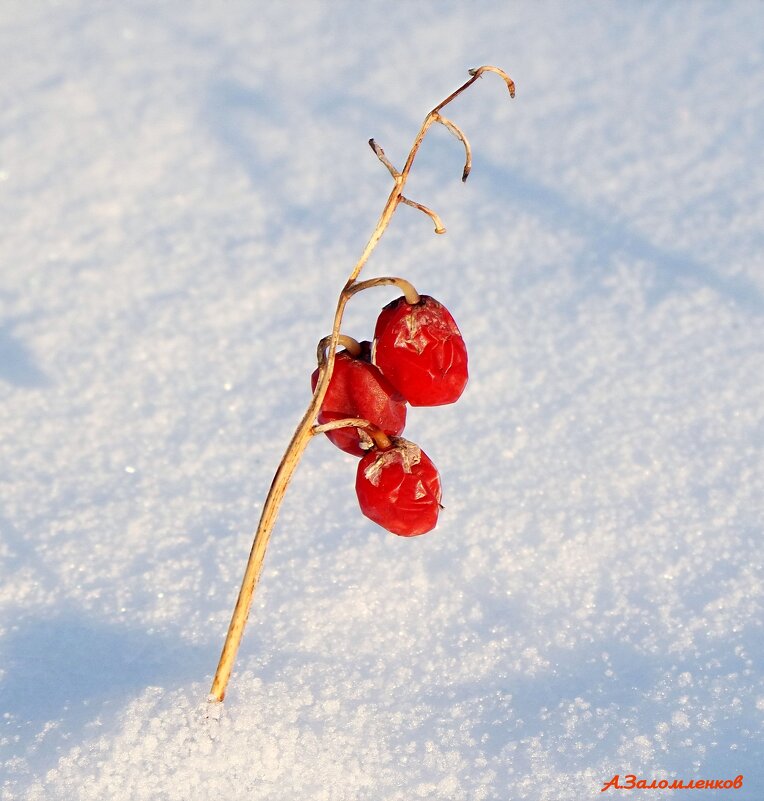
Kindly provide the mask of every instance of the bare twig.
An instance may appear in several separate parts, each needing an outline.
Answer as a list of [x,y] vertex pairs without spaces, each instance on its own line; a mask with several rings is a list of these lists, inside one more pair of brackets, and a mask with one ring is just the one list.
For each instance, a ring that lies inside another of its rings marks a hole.
[[423,205],[409,199],[401,195],[399,201],[404,204],[422,211],[432,219],[435,226],[435,234],[442,234],[446,233],[446,230],[437,214],[432,210]]
[[400,176],[400,172],[395,168],[387,158],[382,148],[376,142],[373,138],[368,141],[370,146],[382,164],[384,164],[394,179],[398,178]]
[[315,435],[342,428],[351,427],[364,429],[370,436],[377,448],[384,450],[390,448],[392,444],[388,435],[377,426],[362,418],[345,418],[333,421],[312,427],[312,433]]
[[[359,356],[362,349],[360,343],[356,340],[344,334],[339,334],[337,345],[341,346],[353,356]],[[320,340],[317,347],[317,362],[319,367],[323,367],[326,363],[327,359],[326,354],[326,350],[332,339],[332,335],[328,335]]]
[[436,229],[442,226],[432,212],[403,198],[402,192],[416,156],[429,127],[440,117],[439,112],[465,90],[486,71],[495,72],[504,79],[513,97],[514,85],[508,75],[496,67],[484,66],[470,71],[471,78],[437,105],[426,117],[414,141],[402,171],[398,172],[386,158],[381,148],[372,143],[372,147],[393,178],[394,184],[371,236],[338,298],[325,364],[320,370],[319,377],[313,396],[285,451],[267,494],[240,589],[210,693],[210,701],[223,700],[249,612],[253,595],[261,573],[263,561],[279,509],[288,485],[305,448],[316,431],[314,422],[326,394],[333,370],[336,352],[341,337],[340,328],[346,304],[357,290],[356,280],[382,236],[399,204],[403,202],[421,209],[436,220]]
[[495,66],[486,65],[475,69],[468,70],[469,74],[475,78],[481,77],[484,72],[492,72],[501,76],[504,80],[508,88],[511,98],[515,98],[515,85],[512,79],[508,76],[506,72]]
[[420,300],[420,295],[412,284],[405,279],[397,277],[379,277],[355,283],[351,288],[345,290],[349,297],[354,295],[361,291],[379,286],[394,285],[399,288],[409,304],[417,304]]
[[455,123],[436,112],[435,115],[435,120],[443,125],[462,142],[465,148],[465,165],[463,169],[462,182],[466,182],[468,176],[471,170],[472,160],[471,147],[465,134]]

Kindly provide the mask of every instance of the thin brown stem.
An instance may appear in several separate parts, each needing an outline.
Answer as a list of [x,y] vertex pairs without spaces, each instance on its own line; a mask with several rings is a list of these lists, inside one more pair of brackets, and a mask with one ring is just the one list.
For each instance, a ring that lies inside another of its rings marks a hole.
[[493,66],[486,65],[478,68],[468,70],[471,78],[449,95],[429,112],[422,125],[409,154],[401,174],[405,183],[422,142],[429,128],[435,120],[435,115],[459,96],[486,72],[493,72],[500,75],[504,80],[508,88],[511,98],[515,97],[515,85],[511,78],[501,69]]
[[397,277],[379,277],[355,283],[351,288],[344,290],[349,298],[361,291],[379,286],[394,285],[399,288],[409,304],[413,305],[420,302],[420,295],[412,284],[405,279]]
[[447,232],[439,217],[434,211],[423,205],[407,198],[401,195],[400,198],[400,202],[404,204],[420,210],[431,218],[435,226],[435,234],[443,234]]
[[388,170],[393,178],[395,179],[399,177],[400,173],[391,163],[386,156],[383,149],[376,142],[373,138],[368,141],[370,146],[380,161]]
[[385,450],[390,448],[392,444],[388,435],[377,426],[362,418],[344,418],[339,420],[333,421],[319,425],[314,425],[311,430],[313,435],[315,435],[342,428],[351,427],[360,428],[366,431],[369,435],[378,449]]
[[506,73],[494,67],[484,66],[470,72],[471,78],[434,108],[427,116],[415,139],[402,171],[398,172],[387,160],[380,159],[392,174],[394,184],[371,236],[338,298],[325,363],[319,374],[319,378],[312,398],[286,449],[267,494],[240,589],[210,693],[210,700],[217,701],[223,700],[251,605],[253,595],[262,570],[263,560],[284,494],[305,448],[314,434],[314,422],[327,391],[333,370],[337,348],[341,338],[340,329],[345,307],[351,296],[357,278],[382,236],[399,204],[403,202],[402,193],[414,160],[426,134],[439,112],[474,82],[485,71],[496,72],[504,78],[513,97],[514,85]]
[[508,74],[501,69],[497,67],[489,65],[485,65],[475,69],[471,69],[467,72],[476,79],[482,76],[483,72],[492,72],[501,76],[506,84],[511,98],[515,98],[515,84]]
[[468,176],[471,170],[472,158],[471,147],[467,138],[463,131],[452,121],[436,112],[435,116],[435,120],[443,125],[455,136],[462,142],[465,148],[465,165],[463,169],[462,182],[466,182]]
[[[362,348],[359,342],[353,338],[343,334],[340,334],[337,341],[338,345],[343,347],[347,351],[354,357],[360,356]],[[319,368],[323,367],[327,362],[326,350],[332,339],[332,335],[328,335],[320,340],[317,347],[317,361]]]

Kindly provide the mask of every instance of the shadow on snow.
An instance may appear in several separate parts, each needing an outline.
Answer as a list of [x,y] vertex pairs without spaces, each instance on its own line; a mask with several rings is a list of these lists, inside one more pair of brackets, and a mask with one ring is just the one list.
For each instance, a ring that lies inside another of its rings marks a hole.
[[0,682],[0,708],[5,716],[2,734],[6,736],[15,755],[25,757],[35,775],[39,775],[69,749],[71,743],[97,734],[100,723],[118,713],[129,699],[151,686],[179,685],[185,681],[206,676],[209,671],[209,649],[190,645],[167,633],[156,635],[97,620],[75,610],[67,610],[48,618],[20,618],[1,641],[3,672]]

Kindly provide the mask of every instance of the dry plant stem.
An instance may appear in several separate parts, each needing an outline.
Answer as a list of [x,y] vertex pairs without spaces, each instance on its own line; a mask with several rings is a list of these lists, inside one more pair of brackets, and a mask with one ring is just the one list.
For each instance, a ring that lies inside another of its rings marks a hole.
[[463,131],[454,123],[440,114],[436,114],[435,119],[443,125],[455,136],[462,142],[465,148],[465,165],[463,169],[462,182],[466,182],[468,176],[471,170],[472,160],[471,147],[467,138]]
[[494,72],[502,77],[508,88],[511,98],[515,97],[515,86],[511,78],[501,69],[491,66],[482,66],[476,69],[472,69],[468,71],[472,77],[435,107],[427,116],[415,140],[401,174],[404,181],[408,176],[419,148],[429,128],[435,120],[441,110],[482,76],[483,72]]
[[345,418],[312,427],[312,433],[315,435],[329,431],[347,427],[352,427],[364,429],[369,435],[379,449],[384,450],[390,448],[392,444],[388,435],[377,426],[362,418]]
[[380,161],[388,170],[393,178],[397,178],[400,174],[387,158],[382,148],[377,144],[373,138],[369,140],[369,144],[374,151]]
[[423,205],[406,198],[401,195],[399,201],[404,204],[415,208],[425,213],[432,219],[435,226],[435,234],[443,234],[447,232],[439,217],[435,212]]
[[399,288],[409,304],[417,304],[420,300],[420,295],[411,283],[404,279],[397,277],[380,277],[360,282],[355,283],[351,289],[345,290],[350,296],[354,295],[361,291],[378,286],[394,285]]
[[[362,349],[360,343],[356,340],[344,334],[339,334],[337,346],[341,346],[354,357],[359,356]],[[326,350],[332,340],[332,336],[328,335],[320,340],[317,347],[317,362],[319,367],[325,366],[326,361]]]
[[372,145],[378,157],[391,173],[394,183],[379,219],[359,259],[351,272],[338,300],[324,366],[320,372],[318,382],[312,398],[286,449],[267,494],[242,582],[210,693],[210,701],[223,700],[249,612],[253,595],[261,572],[264,557],[280,506],[290,480],[306,446],[314,434],[314,422],[326,393],[333,370],[336,352],[340,339],[340,328],[346,304],[354,292],[357,278],[382,236],[399,204],[403,201],[402,192],[418,151],[429,128],[440,117],[439,112],[472,84],[486,71],[495,72],[504,79],[513,97],[515,85],[503,70],[490,66],[484,66],[470,72],[471,78],[437,105],[426,117],[412,146],[402,171],[398,172],[386,158],[382,149]]
[[[420,295],[412,284],[403,278],[395,277],[380,277],[361,282],[355,282],[351,288],[343,290],[348,299],[361,291],[379,286],[394,285],[400,288],[407,302],[412,305],[420,302]],[[357,340],[341,333],[337,339],[337,345],[342,347],[355,357],[359,356],[362,350],[361,344]],[[319,368],[323,368],[327,362],[327,348],[332,340],[332,334],[320,340],[317,347],[317,363]]]

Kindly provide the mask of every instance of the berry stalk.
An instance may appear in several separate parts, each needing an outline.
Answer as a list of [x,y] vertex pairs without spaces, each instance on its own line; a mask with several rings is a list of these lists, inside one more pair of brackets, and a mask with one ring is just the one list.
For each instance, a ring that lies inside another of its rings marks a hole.
[[391,447],[391,440],[380,428],[361,418],[345,418],[318,425],[313,426],[312,433],[317,434],[348,427],[362,428],[368,432],[376,447],[383,450]]

